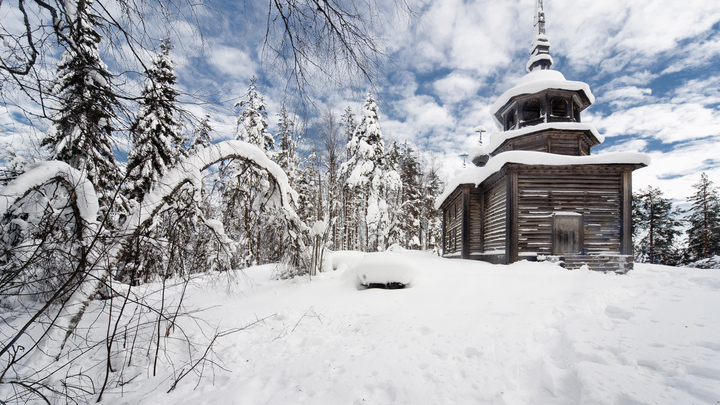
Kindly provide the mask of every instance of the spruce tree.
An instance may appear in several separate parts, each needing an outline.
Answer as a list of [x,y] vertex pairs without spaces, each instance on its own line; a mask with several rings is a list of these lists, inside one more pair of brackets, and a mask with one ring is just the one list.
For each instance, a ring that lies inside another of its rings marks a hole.
[[633,233],[635,237],[636,251],[636,258],[640,261],[647,261],[651,263],[673,265],[679,264],[680,254],[674,244],[676,238],[680,233],[679,229],[681,225],[679,218],[681,212],[678,208],[674,209],[670,199],[663,198],[661,189],[650,186],[633,195]]
[[161,52],[153,58],[146,72],[147,79],[142,90],[139,113],[131,126],[133,146],[128,156],[128,172],[126,192],[127,197],[141,202],[144,196],[166,171],[175,165],[176,161],[185,154],[183,147],[185,140],[181,130],[180,112],[176,101],[178,94],[174,88],[177,78],[174,72],[173,63],[169,56],[171,46],[167,38],[160,43]]
[[83,172],[95,187],[102,207],[106,207],[119,183],[121,171],[113,154],[113,121],[117,119],[116,110],[119,106],[110,84],[113,77],[100,57],[98,46],[101,41],[101,37],[96,28],[100,23],[100,18],[91,11],[92,0],[77,1],[75,21],[68,21],[68,48],[63,54],[57,67],[57,72],[53,92],[58,98],[57,112],[52,118],[52,125],[40,145],[50,148],[52,159],[60,160]]
[[410,249],[419,249],[421,245],[422,194],[421,184],[422,178],[422,173],[419,162],[411,145],[405,142],[400,150],[400,161],[399,172],[402,184],[402,190],[400,194],[399,206],[396,212],[397,223],[396,230],[398,242],[404,247]]
[[297,146],[297,140],[294,138],[295,124],[283,102],[281,110],[278,114],[278,132],[276,136],[279,150],[275,158],[276,163],[283,169],[288,176],[291,186],[294,181],[297,168],[297,163],[295,153]]
[[246,93],[246,99],[235,104],[235,107],[241,108],[241,112],[236,121],[237,129],[236,139],[250,143],[259,147],[269,156],[274,147],[274,140],[267,130],[267,113],[263,99],[256,89],[256,83],[257,79],[254,75],[250,80],[250,85]]
[[[339,180],[342,188],[342,206],[340,224],[342,231],[341,246],[341,250],[352,249],[360,250],[357,243],[358,215],[358,203],[354,193],[347,183],[348,172],[343,172],[343,168],[341,164]],[[341,118],[341,123],[347,144],[349,144],[356,129],[355,116],[350,106],[347,106]],[[346,146],[346,161],[350,160],[351,149]]]
[[714,256],[715,255],[720,255],[720,199],[718,196],[718,190],[703,172],[699,183],[693,185],[696,193],[686,200],[692,204],[687,219],[690,225],[687,230],[688,240],[689,261],[694,261]]
[[210,119],[209,114],[206,114],[198,123],[193,133],[193,137],[191,141],[190,148],[191,151],[195,151],[202,147],[203,148],[211,146],[211,133],[213,132],[212,128],[209,123]]
[[364,211],[365,250],[373,251],[384,250],[386,245],[389,231],[390,219],[388,210],[387,197],[388,192],[398,189],[400,185],[400,178],[396,170],[396,161],[386,155],[383,137],[379,123],[378,108],[372,96],[369,92],[363,110],[363,115],[348,145],[349,159],[341,167],[341,174],[347,174],[346,183],[350,190],[357,193],[357,198],[365,200]]
[[438,255],[441,253],[442,231],[442,219],[440,210],[435,209],[435,201],[441,194],[444,188],[444,184],[438,173],[438,169],[435,165],[433,161],[424,176],[423,190],[422,215],[421,227],[423,230],[422,234],[424,235],[421,242],[423,249],[431,250]]
[[[268,212],[266,200],[272,186],[265,171],[236,160],[220,166],[221,185],[223,222],[226,226],[226,233],[239,243],[239,253],[235,265],[244,266],[260,263],[267,258],[262,251],[264,246],[270,247],[275,246],[268,239],[274,235],[273,214]],[[256,88],[256,78],[252,77],[244,100],[234,104],[241,109],[236,121],[237,127],[236,139],[255,145],[269,157],[273,158],[274,139],[267,131],[267,114],[263,100]]]

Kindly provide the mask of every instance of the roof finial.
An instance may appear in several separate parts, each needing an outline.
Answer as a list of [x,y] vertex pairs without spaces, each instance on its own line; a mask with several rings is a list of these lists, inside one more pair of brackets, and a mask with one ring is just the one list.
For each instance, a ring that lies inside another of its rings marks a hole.
[[531,46],[531,57],[527,64],[526,68],[528,72],[538,69],[544,70],[549,69],[553,62],[552,58],[549,53],[550,43],[545,34],[545,17],[542,0],[536,0],[535,13],[533,25],[534,25],[534,34]]

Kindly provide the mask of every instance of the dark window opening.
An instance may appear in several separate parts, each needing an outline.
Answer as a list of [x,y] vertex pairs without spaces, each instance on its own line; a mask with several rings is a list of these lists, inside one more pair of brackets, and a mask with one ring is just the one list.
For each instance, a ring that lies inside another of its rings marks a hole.
[[557,97],[552,99],[551,104],[551,115],[558,117],[567,117],[567,100]]
[[515,117],[515,113],[514,111],[510,111],[507,116],[506,121],[506,130],[510,130],[514,128],[516,123]]
[[538,119],[541,115],[541,104],[540,100],[536,99],[532,99],[527,101],[523,107],[523,121],[529,121]]
[[575,122],[581,122],[580,117],[580,111],[577,105],[578,104],[573,103],[573,117]]

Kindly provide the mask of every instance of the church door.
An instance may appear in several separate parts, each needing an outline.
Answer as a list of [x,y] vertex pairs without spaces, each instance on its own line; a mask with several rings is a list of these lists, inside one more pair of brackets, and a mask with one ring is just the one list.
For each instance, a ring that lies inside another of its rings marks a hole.
[[583,242],[583,218],[581,214],[575,213],[557,213],[553,215],[553,255],[578,254],[582,254]]

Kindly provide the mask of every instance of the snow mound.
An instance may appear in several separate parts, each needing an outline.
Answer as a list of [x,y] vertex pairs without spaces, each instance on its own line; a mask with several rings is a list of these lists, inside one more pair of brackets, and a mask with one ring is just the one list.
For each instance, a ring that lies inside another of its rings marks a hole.
[[361,261],[351,268],[357,276],[357,281],[359,285],[368,286],[372,284],[381,284],[385,285],[394,284],[401,284],[405,286],[411,285],[416,275],[415,267],[411,260],[404,255],[398,253],[388,252],[383,252],[379,253],[369,253],[365,255]]
[[343,271],[353,266],[359,262],[365,256],[365,252],[353,251],[334,251],[330,253],[332,265],[332,269],[336,271]]
[[694,262],[687,265],[687,267],[693,268],[710,269],[720,269],[720,256],[716,255],[709,258],[699,260]]

